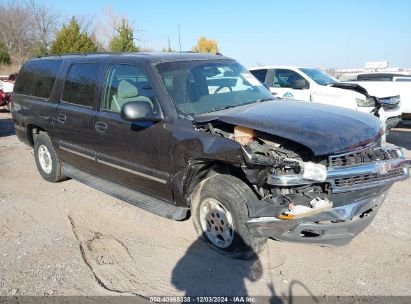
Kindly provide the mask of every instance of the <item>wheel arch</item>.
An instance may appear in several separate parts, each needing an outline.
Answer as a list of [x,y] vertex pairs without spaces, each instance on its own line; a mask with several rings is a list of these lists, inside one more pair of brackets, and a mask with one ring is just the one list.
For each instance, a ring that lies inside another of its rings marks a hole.
[[190,206],[191,202],[191,195],[198,184],[202,181],[206,179],[219,174],[224,175],[231,175],[239,179],[249,186],[251,190],[255,193],[255,191],[251,183],[247,179],[246,175],[239,165],[229,163],[221,161],[213,160],[197,160],[190,163],[186,169],[182,179],[181,178],[182,192],[183,196],[188,206]]
[[27,136],[29,143],[33,148],[34,146],[34,138],[35,134],[40,134],[38,133],[43,132],[47,133],[47,131],[43,128],[42,127],[35,124],[31,124],[31,123],[26,125],[27,132]]

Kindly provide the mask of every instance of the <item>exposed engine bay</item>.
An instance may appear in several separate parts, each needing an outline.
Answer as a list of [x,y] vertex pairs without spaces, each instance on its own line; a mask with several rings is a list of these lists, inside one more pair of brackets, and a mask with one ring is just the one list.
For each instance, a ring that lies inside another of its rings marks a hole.
[[[276,215],[281,219],[294,218],[332,207],[333,203],[326,197],[330,192],[330,187],[325,181],[327,177],[327,158],[315,157],[309,149],[297,143],[244,127],[225,124],[208,123],[197,128],[201,131],[208,132],[233,140],[241,144],[244,160],[242,168],[248,180],[261,200],[268,199],[275,203]],[[289,176],[301,177],[301,181],[294,184],[293,182],[275,181],[273,177],[286,178]]]
[[[258,198],[247,203],[250,220],[246,224],[259,236],[266,236],[281,240],[333,246],[346,244],[372,221],[385,198],[388,190],[394,182],[406,179],[409,175],[410,160],[406,159],[402,150],[395,146],[380,146],[379,140],[383,132],[374,129],[374,135],[360,132],[356,128],[339,135],[337,129],[321,129],[321,133],[308,134],[295,132],[293,120],[280,115],[277,109],[278,120],[286,120],[287,127],[277,125],[277,120],[270,120],[258,111],[252,125],[248,119],[252,112],[247,111],[247,115],[235,112],[219,116],[207,115],[197,118],[195,125],[196,130],[225,138],[237,142],[242,155],[241,174],[236,176],[240,178],[254,190]],[[317,125],[311,122],[310,126],[321,126],[322,120]],[[338,124],[346,123],[339,120]]]

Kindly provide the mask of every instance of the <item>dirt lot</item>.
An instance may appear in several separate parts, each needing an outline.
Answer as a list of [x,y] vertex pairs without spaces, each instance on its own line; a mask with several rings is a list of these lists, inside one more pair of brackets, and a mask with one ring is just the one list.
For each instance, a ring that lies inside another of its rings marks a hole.
[[[159,295],[264,295],[269,296],[322,295],[411,295],[411,179],[395,184],[373,224],[347,246],[339,248],[326,248],[269,241],[266,249],[258,259],[252,262],[233,260],[222,257],[197,239],[191,221],[176,222],[153,215],[72,180],[57,184],[48,183],[42,179],[36,169],[32,150],[18,141],[15,135],[9,113],[2,112],[0,118],[0,295],[114,295],[120,293],[130,293],[144,296]],[[411,149],[411,132],[402,129],[392,133],[388,138],[396,144]],[[406,154],[411,158],[411,150]]]

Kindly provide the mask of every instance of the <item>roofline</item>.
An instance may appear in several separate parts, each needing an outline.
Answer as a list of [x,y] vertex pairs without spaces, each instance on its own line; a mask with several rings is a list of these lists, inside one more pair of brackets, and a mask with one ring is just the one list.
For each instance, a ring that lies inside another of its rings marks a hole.
[[[80,56],[104,55],[150,55],[150,53],[156,54],[157,53],[162,53],[160,52],[93,52],[91,53],[71,53],[55,54],[51,54],[38,56],[32,57],[35,58],[40,58],[59,57]],[[184,52],[172,52],[175,53],[192,53],[194,52],[186,51],[188,52],[182,51]]]
[[395,76],[400,77],[404,76],[407,77],[411,77],[411,75],[404,71],[405,72],[398,71],[400,72],[388,72],[379,71],[375,72],[371,72],[359,73],[358,76],[369,75],[387,75],[397,77]]
[[314,68],[312,67],[301,66],[283,65],[267,65],[263,66],[260,66],[247,68],[250,70],[263,69],[282,69],[286,68],[287,69],[292,69],[309,68]]
[[149,55],[170,54],[188,54],[209,55],[214,55],[221,56],[225,57],[220,53],[214,53],[216,54],[208,53],[199,53],[191,51],[166,52],[157,51],[154,51],[150,52],[103,52],[81,53],[73,53],[55,54],[51,54],[32,57],[35,58],[41,58],[62,57],[79,56],[79,57],[83,56],[104,55]]

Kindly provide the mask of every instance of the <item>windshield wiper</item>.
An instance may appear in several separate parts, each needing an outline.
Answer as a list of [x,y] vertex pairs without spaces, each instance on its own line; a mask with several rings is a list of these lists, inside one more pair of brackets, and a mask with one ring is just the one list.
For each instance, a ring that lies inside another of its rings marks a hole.
[[261,98],[263,99],[259,99],[253,102],[247,104],[262,102],[274,100],[277,98]]
[[254,101],[242,104],[234,105],[229,105],[221,107],[214,107],[209,111],[203,113],[208,113],[216,111],[223,110],[236,107],[248,105],[255,103],[263,102],[266,101],[275,100],[275,98],[262,98]]
[[215,107],[213,108],[209,111],[207,112],[212,112],[216,111],[223,110],[239,106],[241,105],[226,105],[228,106],[219,107]]

